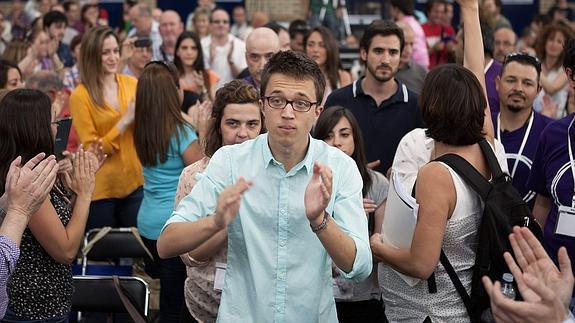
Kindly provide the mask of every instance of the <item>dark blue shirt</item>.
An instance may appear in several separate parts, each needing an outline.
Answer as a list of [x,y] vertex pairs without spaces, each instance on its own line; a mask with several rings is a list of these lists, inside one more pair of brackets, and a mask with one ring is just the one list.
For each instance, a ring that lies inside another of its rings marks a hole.
[[350,110],[358,121],[362,132],[368,163],[379,159],[382,163],[375,170],[385,174],[391,166],[398,145],[403,136],[415,128],[424,127],[417,101],[417,95],[409,90],[406,86],[396,80],[397,86],[397,92],[378,106],[373,98],[362,90],[363,77],[349,85],[332,92],[326,100],[325,107],[342,106]]
[[72,67],[75,63],[71,50],[69,46],[61,42],[60,43],[58,47],[57,52],[59,58],[64,65],[64,67]]
[[[498,114],[492,114],[493,122],[496,133],[495,135],[503,145],[505,149],[509,171],[512,176],[512,184],[518,191],[525,201],[532,209],[535,199],[536,193],[527,188],[527,182],[531,169],[541,134],[546,126],[553,120],[537,112],[533,111],[533,122],[523,150],[520,157],[518,154],[529,124],[529,120],[521,127],[513,131],[509,131],[501,130],[501,134],[497,133],[499,127],[498,118]],[[517,168],[514,174],[511,174],[513,170],[517,160]]]

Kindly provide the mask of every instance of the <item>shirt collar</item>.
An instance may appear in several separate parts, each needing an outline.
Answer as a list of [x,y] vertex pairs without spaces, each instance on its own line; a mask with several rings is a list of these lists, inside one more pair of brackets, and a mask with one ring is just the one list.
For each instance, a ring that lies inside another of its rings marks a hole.
[[[407,87],[396,79],[394,79],[398,86],[396,93],[388,99],[382,103],[386,105],[398,102],[402,102],[407,103],[409,102],[409,98],[408,94]],[[352,83],[352,87],[353,97],[356,98],[362,95],[369,96],[363,90],[361,85],[362,81],[365,77],[365,76],[357,80]]]
[[[310,135],[308,135],[309,141],[308,148],[305,156],[303,160],[296,164],[289,172],[294,174],[297,172],[303,167],[305,168],[308,174],[310,174],[313,172],[314,160],[313,158],[317,143]],[[278,166],[282,164],[274,158],[268,143],[268,134],[261,134],[262,140],[263,150],[262,148],[264,162],[266,169],[271,163]]]

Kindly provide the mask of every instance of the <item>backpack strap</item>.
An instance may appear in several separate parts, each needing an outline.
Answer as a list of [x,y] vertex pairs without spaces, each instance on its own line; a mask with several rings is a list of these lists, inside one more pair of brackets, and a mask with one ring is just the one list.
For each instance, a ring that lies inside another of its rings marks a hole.
[[487,180],[466,160],[460,156],[455,154],[445,154],[435,159],[434,161],[439,161],[444,163],[451,167],[454,171],[464,179],[466,183],[472,187],[481,197],[485,201],[490,192],[492,188],[492,184]]
[[471,298],[465,289],[453,267],[449,261],[442,248],[440,256],[440,261],[447,273],[450,279],[453,283],[465,306],[465,307],[470,318],[472,317],[472,305]]
[[487,140],[484,139],[478,143],[482,151],[484,156],[486,159],[493,178],[496,178],[502,175],[502,173],[503,173],[496,156],[493,150],[487,141]]

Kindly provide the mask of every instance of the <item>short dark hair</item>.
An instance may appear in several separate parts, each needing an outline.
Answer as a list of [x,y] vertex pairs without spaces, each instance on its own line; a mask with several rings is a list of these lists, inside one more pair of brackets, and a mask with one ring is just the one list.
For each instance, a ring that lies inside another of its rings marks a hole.
[[261,79],[260,95],[263,97],[265,93],[269,80],[273,74],[281,74],[292,77],[298,80],[312,80],[314,83],[316,97],[316,101],[321,102],[324,94],[326,83],[324,76],[316,62],[314,61],[305,54],[289,50],[287,51],[280,51],[272,56],[264,68]]
[[20,75],[21,79],[22,78],[22,74],[17,64],[11,62],[7,60],[1,59],[0,60],[0,88],[6,88],[6,87],[8,80],[8,71],[11,69],[16,69]]
[[394,22],[390,20],[375,20],[370,24],[364,32],[360,40],[360,49],[363,49],[368,52],[372,41],[375,36],[382,36],[384,37],[394,35],[398,37],[400,41],[400,51],[402,52],[404,47],[405,41],[403,30]]
[[575,38],[571,38],[566,41],[564,48],[563,67],[565,68],[569,68],[573,70],[575,69]]
[[79,45],[80,45],[82,41],[82,36],[84,35],[79,34],[75,36],[74,36],[71,41],[70,44],[70,48],[71,52],[74,52],[75,48]]
[[446,0],[428,0],[426,4],[425,9],[426,14],[430,14],[429,13],[432,9],[435,4],[440,4],[444,5],[448,3],[447,2]]
[[43,29],[47,29],[53,24],[59,23],[63,23],[67,26],[68,22],[67,18],[63,12],[53,10],[46,13],[43,17]]
[[401,11],[404,15],[413,16],[414,14],[414,1],[412,0],[391,0],[391,6],[396,8]]
[[341,118],[345,117],[350,122],[354,143],[354,151],[351,157],[356,163],[363,181],[362,195],[365,197],[370,189],[372,184],[372,179],[367,168],[367,161],[362,133],[361,129],[357,120],[351,111],[341,106],[333,106],[321,112],[313,131],[313,137],[320,140],[325,140]]
[[475,144],[484,138],[483,126],[484,122],[484,111],[487,104],[483,88],[473,73],[462,66],[454,64],[445,64],[431,70],[425,80],[419,102],[423,119],[427,127],[426,135],[435,140],[449,145],[460,146]]
[[514,52],[516,53],[510,53],[506,55],[503,61],[501,70],[500,75],[504,75],[503,74],[508,64],[512,62],[516,62],[522,65],[531,66],[536,69],[537,75],[537,80],[539,80],[541,71],[541,63],[537,57],[524,53],[520,53]]
[[68,0],[70,1],[65,1],[62,3],[63,9],[64,7],[65,12],[68,12],[73,5],[75,5],[79,6],[79,3],[76,1]]
[[272,30],[277,34],[279,35],[280,31],[283,30],[287,32],[289,31],[284,27],[275,21],[271,21],[262,26]]
[[27,89],[16,89],[9,92],[0,102],[0,194],[4,192],[5,188],[5,181],[10,163],[18,156],[22,156],[22,163],[25,163],[39,153],[44,152],[47,156],[54,153],[54,141],[51,126],[51,101],[47,95],[37,90]]
[[[229,104],[247,104],[251,103],[257,106],[259,101],[259,96],[257,90],[250,84],[243,80],[232,80],[224,85],[223,87],[217,90],[212,108],[212,113],[211,115],[213,122],[206,135],[204,155],[211,157],[223,144],[221,131],[220,127],[226,106]],[[260,108],[261,129],[260,133],[265,132],[265,127],[263,121],[263,115]]]
[[301,34],[305,36],[309,31],[310,27],[306,21],[301,19],[296,19],[291,22],[288,29],[290,37],[291,39],[295,38],[297,34]]

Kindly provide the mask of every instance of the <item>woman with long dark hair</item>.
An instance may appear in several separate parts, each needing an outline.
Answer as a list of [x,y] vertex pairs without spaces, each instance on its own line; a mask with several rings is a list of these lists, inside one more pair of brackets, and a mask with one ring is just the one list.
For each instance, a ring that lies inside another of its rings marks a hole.
[[177,39],[175,47],[174,63],[178,70],[180,81],[180,85],[183,90],[187,90],[195,92],[213,101],[219,76],[211,70],[205,68],[203,54],[200,39],[196,33],[188,31],[184,31]]
[[144,188],[144,197],[138,213],[138,230],[145,244],[154,256],[153,263],[147,263],[146,270],[151,276],[155,276],[158,271],[161,285],[160,296],[160,314],[162,322],[178,322],[184,299],[183,287],[186,274],[184,265],[179,257],[160,259],[157,253],[156,242],[165,223],[172,213],[173,203],[179,177],[184,167],[195,162],[203,157],[196,132],[184,119],[180,111],[181,99],[177,69],[171,62],[154,61],[147,64],[138,82],[136,96],[134,142],[139,159],[142,163],[145,183]]
[[[355,161],[361,175],[363,183],[362,193],[364,198],[363,203],[368,221],[369,233],[379,232],[382,224],[389,185],[388,181],[383,175],[368,168],[361,131],[358,122],[350,111],[340,106],[334,106],[322,112],[315,125],[313,137],[324,141],[328,144],[341,150]],[[341,277],[334,271],[335,280],[339,291],[335,295],[338,317],[341,322],[356,322],[360,321],[373,322],[383,321],[384,316],[377,278],[377,267],[374,267],[369,277],[362,282],[354,283]]]
[[325,102],[325,98],[333,91],[339,88],[350,84],[352,80],[350,73],[342,69],[339,56],[339,49],[335,38],[330,30],[323,26],[319,26],[312,29],[304,38],[304,46],[306,54],[316,62],[320,67],[326,80],[326,88],[324,94],[324,98],[321,102]]
[[[32,217],[22,237],[21,246],[21,253],[17,266],[8,283],[8,294],[9,304],[3,322],[29,322],[35,320],[46,322],[66,322],[71,308],[73,288],[71,265],[76,258],[83,237],[93,190],[95,174],[99,167],[101,161],[91,152],[84,151],[82,147],[73,156],[72,171],[64,174],[64,182],[57,181],[48,197]],[[6,176],[11,161],[20,155],[24,163],[42,152],[47,156],[54,154],[54,142],[57,129],[56,114],[48,96],[37,90],[17,89],[8,93],[0,103],[0,196],[4,193]]]

